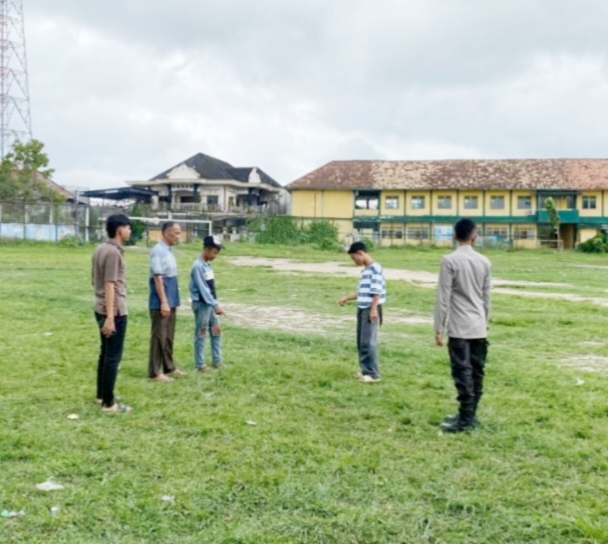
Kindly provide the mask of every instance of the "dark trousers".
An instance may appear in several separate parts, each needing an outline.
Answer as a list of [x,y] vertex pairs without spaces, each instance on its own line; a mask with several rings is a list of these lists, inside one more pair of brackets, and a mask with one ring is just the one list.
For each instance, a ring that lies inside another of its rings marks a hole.
[[370,322],[370,308],[362,309],[358,307],[357,314],[357,345],[361,370],[361,374],[371,376],[375,378],[380,378],[378,359],[378,343],[377,339],[378,333],[378,327],[382,320],[382,309],[379,305],[378,309],[379,317],[378,321]]
[[163,318],[160,310],[150,310],[151,324],[151,334],[148,375],[151,378],[156,378],[160,373],[168,374],[176,370],[176,366],[173,360],[173,345],[175,332],[176,318],[176,309],[172,308],[169,316]]
[[119,365],[122,357],[124,341],[127,327],[127,316],[115,316],[115,326],[116,330],[111,336],[107,337],[101,333],[101,329],[106,319],[105,315],[95,313],[95,317],[100,330],[100,350],[97,375],[97,398],[102,399],[102,405],[106,407],[110,407],[114,405],[114,389]]
[[467,339],[449,338],[448,347],[450,357],[452,374],[458,395],[457,397],[460,405],[459,412],[460,419],[464,422],[468,423],[473,421],[483,390],[484,368],[489,345],[486,339]]

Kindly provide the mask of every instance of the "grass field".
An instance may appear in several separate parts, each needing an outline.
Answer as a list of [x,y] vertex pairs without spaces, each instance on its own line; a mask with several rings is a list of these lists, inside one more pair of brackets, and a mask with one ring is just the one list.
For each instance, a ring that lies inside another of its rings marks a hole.
[[[98,342],[89,283],[90,248],[65,248],[42,245],[0,245],[0,482],[0,510],[26,510],[21,519],[0,519],[0,543],[213,543],[222,544],[297,543],[608,543],[608,384],[608,283],[608,264],[603,257],[563,252],[489,252],[497,279],[519,282],[550,282],[546,285],[513,284],[512,289],[523,295],[494,295],[486,389],[479,415],[482,424],[474,433],[452,436],[437,432],[442,417],[456,408],[446,351],[435,347],[430,323],[435,290],[405,281],[389,281],[388,318],[381,335],[381,384],[363,385],[351,378],[356,368],[353,309],[335,307],[334,301],[355,288],[355,278],[338,274],[284,273],[270,267],[234,266],[228,257],[246,255],[349,263],[345,255],[308,249],[232,245],[214,264],[220,296],[232,310],[224,321],[225,370],[208,375],[192,374],[168,384],[146,381],[149,322],[147,311],[147,251],[140,249],[127,251],[130,312],[125,354],[118,380],[118,395],[135,408],[132,414],[104,416],[93,403]],[[386,267],[437,273],[441,250],[381,250],[375,256]],[[192,369],[192,315],[182,310],[178,319],[176,358],[185,370]],[[197,249],[180,246],[177,253],[183,299],[187,299],[187,276]],[[45,494],[34,487],[49,477],[66,488]],[[572,294],[578,301],[542,298],[542,294]],[[52,506],[60,507],[56,518],[49,513]],[[77,422],[66,419],[71,412],[79,415]]]

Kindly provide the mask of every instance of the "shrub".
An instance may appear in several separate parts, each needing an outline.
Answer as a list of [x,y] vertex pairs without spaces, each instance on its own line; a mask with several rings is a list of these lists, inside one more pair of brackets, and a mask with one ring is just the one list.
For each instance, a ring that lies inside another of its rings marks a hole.
[[72,235],[65,235],[62,239],[58,241],[58,246],[63,247],[70,247],[70,248],[82,246],[83,244],[82,240],[78,236]]
[[608,253],[608,242],[605,234],[600,234],[578,245],[577,249],[585,253]]
[[275,244],[292,245],[311,244],[320,249],[329,250],[338,248],[338,228],[330,222],[325,220],[314,221],[309,223],[304,223],[292,217],[282,217],[256,218],[249,223],[249,229],[254,235],[255,242],[262,244]]

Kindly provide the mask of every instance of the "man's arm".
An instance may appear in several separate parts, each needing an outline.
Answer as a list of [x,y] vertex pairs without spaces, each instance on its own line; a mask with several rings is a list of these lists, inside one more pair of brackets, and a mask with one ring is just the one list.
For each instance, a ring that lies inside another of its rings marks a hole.
[[171,312],[164,288],[163,277],[162,275],[154,275],[153,277],[155,288],[160,300],[161,304],[160,310],[162,317],[168,317]]
[[486,277],[484,282],[483,291],[483,299],[486,318],[486,324],[489,329],[489,324],[491,301],[491,267],[489,264]]
[[337,305],[344,306],[350,301],[356,300],[358,298],[358,294],[357,293],[353,293],[348,295],[341,298],[337,301]]
[[111,336],[116,331],[115,324],[115,282],[109,281],[104,282],[104,290],[106,313],[106,318],[101,330],[102,334],[107,337]]
[[448,260],[444,258],[442,261],[439,277],[436,299],[434,319],[435,341],[438,346],[443,346],[443,335],[449,314],[451,298],[453,275],[452,268]]
[[370,311],[370,321],[373,322],[377,321],[379,316],[378,313],[378,305],[380,297],[380,294],[374,294],[373,297],[371,306]]

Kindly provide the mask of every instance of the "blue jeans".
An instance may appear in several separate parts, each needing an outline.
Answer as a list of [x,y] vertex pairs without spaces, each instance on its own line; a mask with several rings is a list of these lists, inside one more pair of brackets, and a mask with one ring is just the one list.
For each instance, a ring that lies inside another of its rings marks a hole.
[[221,335],[219,318],[215,313],[213,308],[205,303],[195,301],[191,303],[195,320],[194,343],[194,349],[195,367],[198,369],[205,367],[205,338],[209,332],[211,339],[212,360],[213,366],[218,366],[222,363],[221,346]]

